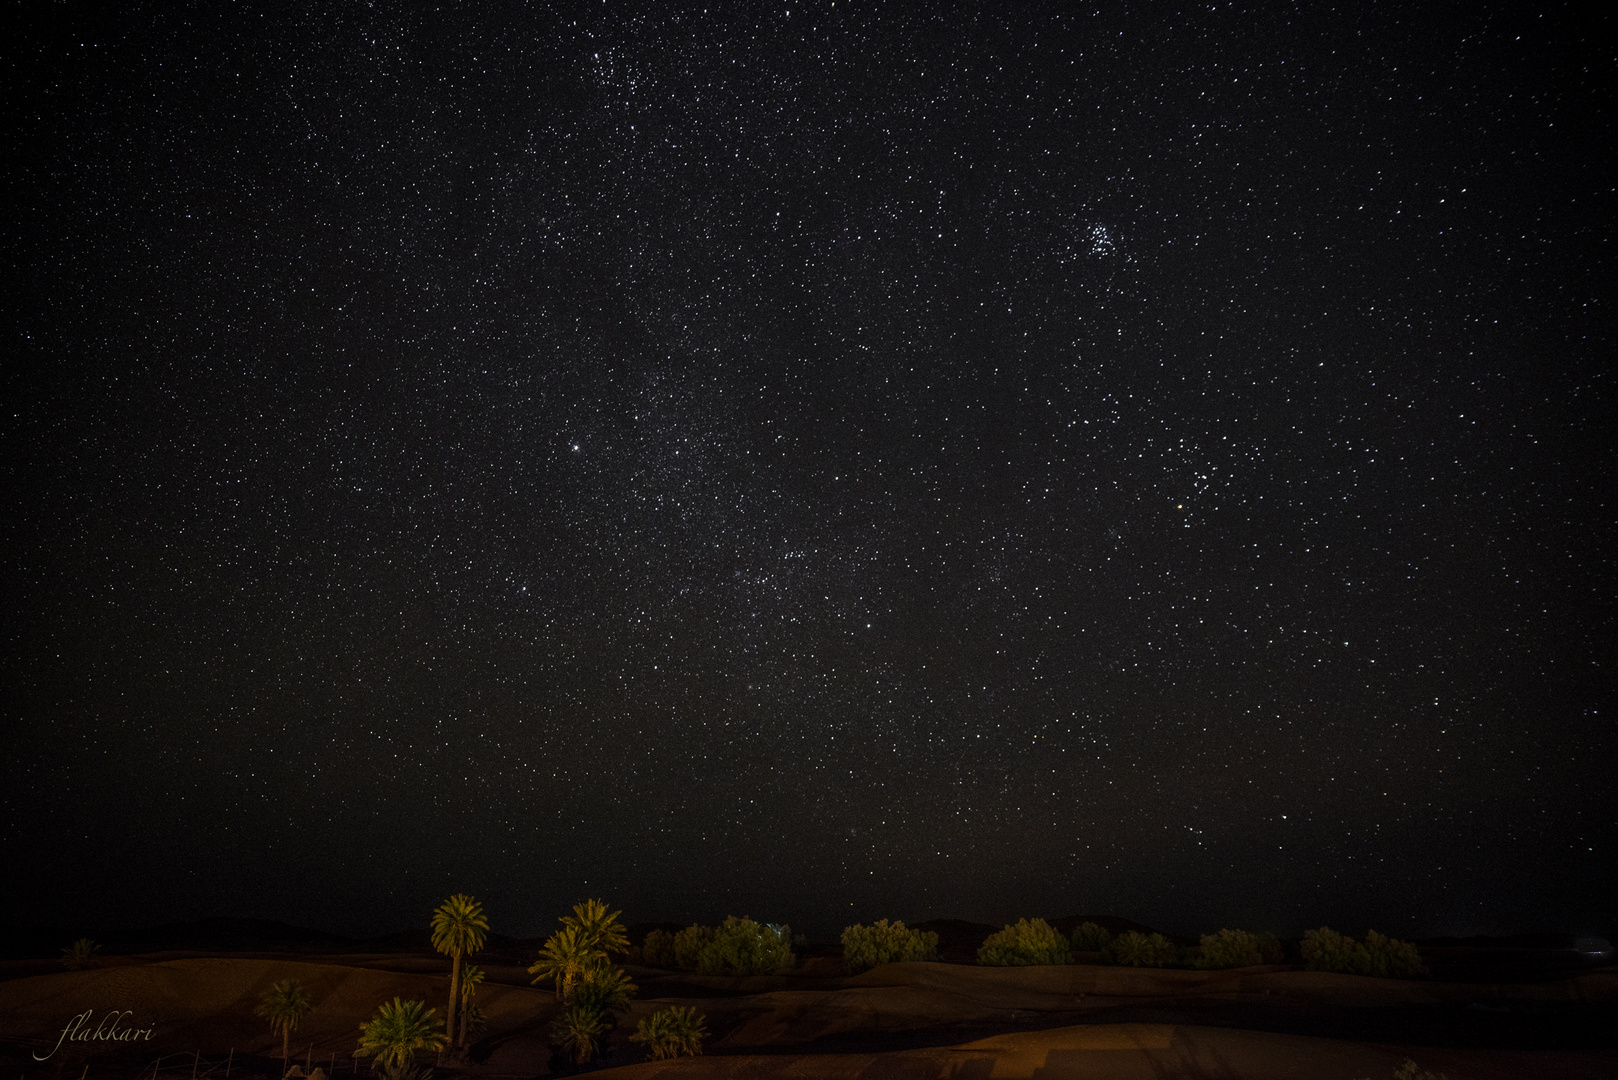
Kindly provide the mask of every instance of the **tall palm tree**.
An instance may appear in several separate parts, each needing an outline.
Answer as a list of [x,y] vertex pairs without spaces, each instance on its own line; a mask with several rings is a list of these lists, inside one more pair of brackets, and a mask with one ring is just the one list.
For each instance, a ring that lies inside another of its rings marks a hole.
[[564,916],[561,921],[565,927],[575,927],[594,938],[597,946],[604,958],[609,954],[626,950],[630,943],[625,929],[619,921],[622,911],[609,912],[606,902],[596,899],[589,899],[574,905],[572,916]]
[[396,996],[392,1001],[381,1004],[368,1022],[360,1025],[361,1035],[354,1057],[374,1056],[377,1064],[390,1073],[409,1065],[418,1052],[437,1052],[445,1047],[444,1025],[435,1010],[418,1000],[405,1001]]
[[290,1032],[298,1027],[302,1019],[312,1006],[312,1001],[306,988],[297,980],[289,978],[274,983],[262,996],[255,1013],[270,1022],[273,1031],[283,1034],[283,1060],[284,1068],[289,1056],[289,1042]]
[[463,972],[460,987],[460,1009],[458,1027],[458,1041],[460,1045],[466,1045],[470,1020],[470,1014],[474,1007],[477,987],[485,981],[486,975],[483,969],[475,965],[467,965]]
[[461,959],[467,952],[475,952],[483,947],[489,927],[481,906],[472,896],[457,893],[432,913],[432,945],[438,952],[449,954],[452,958],[451,985],[447,1015],[448,1023],[447,1029],[453,1039],[460,994],[459,984]]
[[536,962],[528,968],[535,984],[546,978],[554,980],[557,998],[564,998],[569,994],[575,981],[589,968],[603,961],[605,957],[593,934],[573,925],[565,927],[547,939]]

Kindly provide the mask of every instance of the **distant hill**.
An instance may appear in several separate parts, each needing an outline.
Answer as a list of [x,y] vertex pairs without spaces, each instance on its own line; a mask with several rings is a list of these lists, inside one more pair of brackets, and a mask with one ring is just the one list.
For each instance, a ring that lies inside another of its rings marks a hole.
[[[315,928],[297,926],[274,920],[215,917],[146,927],[72,931],[58,927],[0,927],[0,959],[55,959],[71,941],[88,936],[98,943],[104,956],[174,951],[210,953],[284,952],[306,954],[337,953],[434,953],[426,926],[371,938],[354,938]],[[530,963],[543,942],[490,933],[485,949],[477,955],[488,960]]]
[[65,946],[80,937],[90,937],[100,945],[104,954],[137,953],[173,950],[192,951],[328,951],[352,946],[350,939],[325,931],[270,920],[216,917],[188,922],[178,922],[149,927],[70,931],[60,927],[0,928],[0,956],[11,959],[57,957]]
[[999,930],[1000,926],[953,919],[937,919],[908,925],[912,929],[936,933],[939,938],[939,951],[941,959],[949,962],[972,963],[976,961],[976,951],[987,936]]
[[54,958],[60,956],[61,950],[77,938],[83,936],[58,927],[0,928],[0,959]]
[[[403,952],[434,953],[430,930],[425,926],[418,929],[403,930],[392,934],[349,942],[349,948],[359,952]],[[474,955],[482,960],[501,959],[513,962],[531,962],[543,944],[542,939],[517,938],[495,933],[488,933],[484,948]]]
[[689,925],[672,922],[633,923],[625,929],[632,945],[644,945],[646,936],[653,930],[661,930],[675,935]]
[[249,951],[320,951],[352,947],[352,939],[323,930],[296,926],[273,920],[212,917],[194,921],[170,923],[151,927],[109,931],[102,943],[105,950],[116,952],[144,952],[168,950]]
[[1498,936],[1442,937],[1418,939],[1414,942],[1420,947],[1431,948],[1537,949],[1544,950],[1573,950],[1576,939],[1570,934],[1534,933]]

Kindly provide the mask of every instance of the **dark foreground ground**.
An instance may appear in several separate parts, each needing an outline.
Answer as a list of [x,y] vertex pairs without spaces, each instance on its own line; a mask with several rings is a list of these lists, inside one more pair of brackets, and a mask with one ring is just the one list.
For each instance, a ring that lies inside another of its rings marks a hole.
[[[1248,1077],[1386,1078],[1406,1057],[1458,1080],[1500,1077],[1618,1077],[1618,969],[1579,958],[1555,939],[1434,943],[1423,950],[1433,978],[1395,981],[1310,972],[1283,965],[1218,972],[1129,969],[1091,965],[999,970],[962,963],[895,964],[850,979],[829,948],[813,950],[793,975],[728,979],[630,966],[641,992],[592,1069],[623,1077]],[[186,940],[135,941],[91,970],[65,972],[57,961],[37,956],[0,961],[0,1068],[23,1080],[281,1080],[280,1041],[253,1012],[260,995],[276,978],[297,977],[310,988],[315,1006],[291,1041],[297,1064],[345,1080],[357,1075],[351,1053],[359,1025],[383,1000],[418,997],[440,1007],[447,994],[447,962],[413,934],[372,942],[243,935],[217,925]],[[550,993],[530,986],[524,968],[537,944],[500,939],[475,959],[490,975],[480,999],[490,1021],[464,1059],[437,1063],[438,1076],[519,1080],[576,1071],[553,1055],[546,1032],[557,1008]],[[704,1058],[651,1064],[625,1038],[639,1019],[668,1004],[692,1005],[704,1014],[712,1034]],[[98,1025],[113,1011],[129,1011],[120,1027],[151,1033],[134,1041],[59,1041],[63,1027],[87,1009]],[[945,929],[967,943],[978,929],[958,923]],[[965,959],[947,939],[945,959]]]

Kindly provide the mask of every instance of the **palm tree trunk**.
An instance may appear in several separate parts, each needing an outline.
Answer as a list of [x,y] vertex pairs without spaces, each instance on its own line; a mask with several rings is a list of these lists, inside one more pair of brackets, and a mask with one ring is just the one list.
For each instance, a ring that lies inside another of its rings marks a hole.
[[452,954],[452,974],[449,1003],[447,1015],[446,1031],[450,1040],[450,1048],[454,1050],[456,1043],[456,1023],[459,991],[461,951],[457,949]]
[[283,1026],[283,1075],[287,1071],[289,1056],[289,1044],[290,1026]]

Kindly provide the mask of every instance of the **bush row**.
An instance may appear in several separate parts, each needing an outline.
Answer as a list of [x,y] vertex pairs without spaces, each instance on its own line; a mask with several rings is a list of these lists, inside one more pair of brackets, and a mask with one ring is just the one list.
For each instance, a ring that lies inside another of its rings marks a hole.
[[[1161,934],[1130,931],[1116,935],[1094,922],[1083,923],[1067,938],[1043,919],[1021,919],[988,936],[976,953],[979,964],[995,966],[1058,965],[1084,960],[1134,967],[1194,967],[1207,970],[1282,963],[1285,953],[1277,936],[1227,928],[1201,937],[1198,947],[1183,949]],[[1414,945],[1370,931],[1362,943],[1323,927],[1306,933],[1300,954],[1309,969],[1399,978],[1413,977],[1425,973]],[[937,959],[937,935],[882,920],[871,926],[855,925],[845,929],[842,938],[845,964],[852,975],[890,961]]]
[[[1198,947],[1182,948],[1161,934],[1129,931],[1116,935],[1092,921],[1081,924],[1066,937],[1044,919],[1021,919],[990,935],[976,951],[979,964],[994,966],[1056,965],[1084,961],[1134,967],[1192,967],[1208,970],[1281,963],[1286,955],[1277,936],[1227,928],[1201,937]],[[642,957],[649,965],[716,975],[784,974],[796,964],[789,928],[731,916],[717,928],[695,924],[676,933],[653,929],[642,946]],[[1299,952],[1308,969],[1393,978],[1412,978],[1425,972],[1415,945],[1371,931],[1360,942],[1324,927],[1306,932]],[[844,964],[851,975],[888,963],[938,959],[938,934],[907,927],[902,921],[880,920],[871,925],[856,924],[845,928],[841,936]]]
[[730,916],[718,927],[694,924],[674,934],[661,930],[650,931],[642,946],[642,958],[649,965],[715,975],[749,975],[778,974],[790,971],[796,963],[790,928],[784,925],[758,923],[748,918]]
[[1385,936],[1373,930],[1360,942],[1324,927],[1306,932],[1300,947],[1301,956],[1308,968],[1313,970],[1391,978],[1413,978],[1426,972],[1415,946],[1408,942]]

